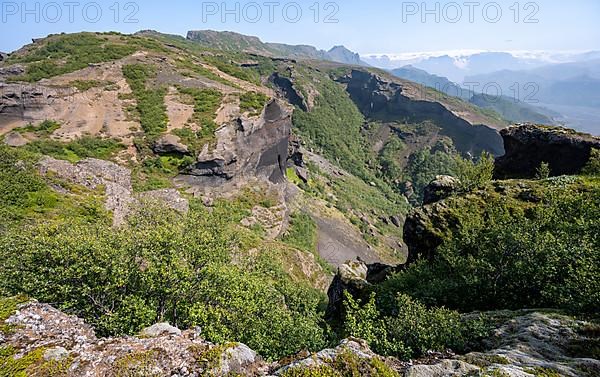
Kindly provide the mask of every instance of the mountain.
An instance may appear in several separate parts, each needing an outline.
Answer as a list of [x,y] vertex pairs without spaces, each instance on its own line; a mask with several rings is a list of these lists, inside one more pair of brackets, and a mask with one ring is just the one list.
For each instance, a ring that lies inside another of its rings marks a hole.
[[[0,62],[0,375],[5,376],[232,376],[333,376],[530,375],[597,375],[599,338],[595,318],[600,302],[597,224],[600,213],[600,139],[567,129],[535,125],[510,126],[497,113],[376,68],[309,58],[311,47],[278,45],[277,50],[303,51],[305,58],[291,58],[272,53],[273,46],[236,34],[209,34],[215,44],[146,30],[135,35],[87,32],[49,35],[19,49]],[[351,60],[357,58],[339,46],[332,53]],[[428,79],[423,73],[407,67],[411,76]]]
[[409,65],[422,69],[432,74],[443,76],[462,84],[467,76],[479,75],[504,70],[527,70],[555,64],[582,62],[598,59],[600,52],[594,51],[582,53],[526,52],[496,52],[474,51],[451,51],[449,52],[436,52],[420,53],[365,55],[362,60],[374,66],[386,69],[393,69],[404,66]]
[[347,49],[343,46],[336,46],[328,51],[319,50],[313,46],[305,45],[290,45],[278,43],[264,43],[259,38],[252,36],[248,36],[232,32],[223,32],[208,30],[202,30],[198,31],[189,31],[186,38],[193,41],[209,47],[227,51],[241,51],[268,56],[293,59],[310,59],[327,60],[346,64],[363,65],[367,64],[362,62],[359,55]]
[[514,71],[506,70],[480,75],[468,77],[464,80],[475,82],[496,82],[505,93],[512,93],[516,82],[521,88],[520,96],[527,96],[529,101],[534,101],[553,111],[564,114],[563,120],[573,127],[596,134],[600,134],[600,125],[598,121],[600,114],[598,110],[600,106],[600,59],[579,62],[549,65],[534,69]]
[[436,89],[450,96],[458,97],[475,105],[483,109],[488,109],[496,112],[501,115],[504,119],[514,123],[522,123],[531,122],[541,124],[555,124],[552,118],[560,115],[546,109],[535,107],[517,100],[504,96],[496,96],[492,98],[466,89],[444,77],[430,74],[427,72],[411,66],[407,66],[390,71],[393,75],[408,80]]

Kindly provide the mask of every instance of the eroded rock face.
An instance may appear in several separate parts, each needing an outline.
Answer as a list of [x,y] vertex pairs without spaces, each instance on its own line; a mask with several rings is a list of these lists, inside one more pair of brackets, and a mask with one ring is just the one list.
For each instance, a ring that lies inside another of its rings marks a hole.
[[216,147],[212,149],[207,145],[197,158],[197,162],[182,173],[197,183],[215,186],[235,178],[252,177],[261,177],[266,178],[273,183],[282,183],[285,179],[285,171],[288,154],[288,146],[291,130],[291,112],[283,104],[276,100],[272,100],[265,108],[260,117],[249,119],[240,118],[234,123],[225,125],[216,131],[217,141]]
[[442,130],[442,134],[450,137],[459,151],[479,155],[481,151],[487,151],[495,155],[502,155],[504,151],[501,138],[495,130],[485,125],[475,125],[456,115],[439,102],[417,99],[405,92],[403,85],[367,71],[359,70],[354,70],[348,75],[338,80],[347,85],[347,91],[359,109],[366,117],[383,121],[393,121],[397,120],[408,121],[412,123],[420,123],[426,121],[434,121]]
[[20,134],[21,133],[15,132],[11,132],[4,136],[4,143],[9,146],[14,147],[18,147],[26,145],[29,141]]
[[580,133],[569,129],[527,124],[510,127],[501,131],[505,146],[506,154],[496,160],[495,175],[497,179],[522,178],[532,178],[536,176],[536,171],[544,161],[549,164],[551,176],[570,175],[578,174],[589,160],[592,148],[600,149],[600,138],[587,134]]
[[[52,174],[62,180],[82,186],[90,190],[104,189],[105,199],[105,210],[113,212],[113,226],[119,226],[125,223],[127,216],[139,201],[156,201],[182,213],[186,213],[189,208],[188,200],[182,197],[178,191],[173,189],[157,190],[134,195],[131,180],[131,171],[128,169],[109,161],[94,159],[85,159],[75,164],[62,160],[46,157],[39,162],[39,168],[42,175]],[[57,191],[65,192],[65,188],[55,187]]]
[[290,78],[282,76],[276,72],[271,76],[269,80],[273,83],[279,95],[287,100],[291,104],[298,107],[304,111],[308,111],[308,106],[305,99],[300,91],[297,90],[294,86],[294,82]]

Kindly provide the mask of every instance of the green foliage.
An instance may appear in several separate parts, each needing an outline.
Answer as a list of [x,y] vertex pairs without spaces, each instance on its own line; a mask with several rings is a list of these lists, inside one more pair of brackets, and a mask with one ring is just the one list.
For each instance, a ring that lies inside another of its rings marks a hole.
[[399,377],[400,375],[384,363],[381,359],[377,358],[368,359],[362,358],[348,350],[346,350],[336,355],[334,359],[329,364],[313,367],[304,367],[289,369],[282,374],[282,377],[377,377]]
[[[17,220],[19,220],[37,213],[43,213],[56,206],[57,200],[56,195],[47,187],[45,183],[35,172],[34,164],[36,160],[34,156],[24,151],[12,149],[2,145],[0,148],[0,217],[5,219],[6,223]],[[0,225],[0,231],[4,228],[5,224]]]
[[29,151],[37,154],[46,155],[59,159],[67,160],[74,163],[82,159],[89,158],[108,159],[112,158],[114,154],[124,149],[123,145],[113,139],[107,139],[89,136],[85,136],[67,143],[49,139],[44,139],[36,140],[28,144],[23,148]]
[[284,243],[288,244],[299,249],[311,252],[315,252],[317,244],[317,226],[313,219],[307,214],[303,212],[295,212],[291,215],[289,227],[282,239]]
[[443,235],[443,244],[436,249],[433,262],[423,261],[387,281],[382,289],[389,292],[405,292],[430,305],[443,305],[461,310],[514,309],[526,307],[541,307],[560,308],[576,313],[594,313],[600,305],[600,284],[596,278],[600,272],[600,240],[597,236],[600,230],[600,182],[596,179],[587,180],[579,179],[565,183],[558,179],[544,181],[544,189],[539,188],[540,203],[536,205],[508,196],[488,192],[480,198],[473,195],[447,200],[449,211],[445,218],[456,226]]
[[243,112],[250,112],[251,115],[259,115],[264,107],[268,103],[269,97],[262,93],[254,92],[246,92],[240,95],[240,110]]
[[583,173],[581,174],[593,176],[592,175],[600,176],[600,149],[593,148],[591,151],[590,158],[588,162],[584,168],[582,172]]
[[189,127],[177,130],[173,132],[182,139],[182,142],[188,146],[192,152],[199,153],[204,145],[215,140],[214,132],[216,131],[217,125],[214,120],[216,113],[222,102],[223,96],[219,91],[212,89],[205,89],[178,87],[179,92],[185,96],[189,96],[194,106],[194,111],[193,120],[200,128],[197,132]]
[[539,180],[543,180],[549,178],[551,172],[549,164],[545,162],[542,162],[538,168],[536,169],[536,173],[535,177]]
[[260,78],[256,72],[250,70],[246,70],[241,67],[225,56],[219,55],[213,56],[204,56],[203,59],[208,63],[219,69],[221,71],[229,75],[248,82],[255,84],[260,85]]
[[304,284],[292,283],[283,273],[274,277],[261,271],[245,270],[232,264],[230,250],[244,250],[244,231],[234,225],[247,216],[257,200],[245,196],[242,200],[217,202],[211,212],[194,202],[190,213],[186,217],[145,202],[129,220],[128,226],[116,230],[106,223],[84,223],[70,219],[9,229],[0,235],[0,292],[8,294],[25,293],[44,302],[51,302],[61,309],[84,318],[103,335],[134,334],[143,328],[159,321],[167,321],[181,327],[202,326],[204,335],[210,340],[221,343],[228,340],[242,341],[272,360],[305,348],[316,349],[324,347],[325,331],[321,328],[320,295]]
[[178,175],[181,170],[193,163],[192,157],[158,156],[145,158],[140,165],[135,165],[132,170],[132,185],[135,192],[142,192],[168,188],[173,186],[171,179]]
[[15,80],[33,82],[83,69],[92,64],[116,60],[131,54],[136,51],[137,45],[133,43],[124,43],[114,38],[91,33],[74,34],[54,36],[45,41],[41,47],[34,47],[32,51],[22,55],[16,54],[10,57],[9,63],[27,63],[26,73]]
[[45,120],[37,125],[29,124],[25,127],[19,128],[15,130],[20,133],[30,132],[34,134],[39,137],[48,136],[61,127],[59,123],[55,121],[49,120]]
[[455,158],[457,177],[460,181],[460,186],[463,192],[469,192],[475,189],[482,187],[493,180],[494,164],[495,161],[493,156],[487,152],[483,152],[477,161],[473,161],[469,159],[464,159],[458,156]]
[[294,112],[293,119],[294,125],[305,142],[319,149],[325,157],[331,161],[336,162],[342,167],[361,178],[369,180],[373,177],[366,170],[369,154],[364,152],[369,150],[366,142],[361,134],[361,128],[365,120],[348,95],[340,85],[332,81],[323,79],[318,88],[320,95],[316,100],[316,107],[309,112],[305,112],[299,109]]
[[382,355],[394,356],[404,359],[419,357],[429,350],[443,351],[449,348],[459,352],[463,350],[481,333],[473,329],[485,327],[482,320],[462,320],[458,312],[442,308],[428,308],[404,294],[397,294],[393,300],[377,304],[374,293],[363,306],[346,292],[345,302],[344,331],[345,335],[353,336],[365,339],[376,352]]
[[122,71],[137,101],[137,107],[136,107],[141,125],[146,134],[151,136],[159,134],[163,132],[167,129],[168,119],[164,102],[164,97],[166,93],[166,88],[160,88],[152,89],[148,88],[148,81],[156,76],[156,68],[152,66],[141,64],[124,65]]
[[378,158],[382,176],[392,182],[398,179],[402,176],[403,172],[402,166],[400,164],[397,160],[398,154],[406,147],[402,141],[397,137],[392,137],[385,145],[381,151]]
[[425,187],[434,180],[436,176],[441,175],[457,176],[457,160],[453,153],[447,153],[442,150],[436,150],[434,153],[430,148],[426,148],[411,154],[408,165],[406,169],[406,178],[412,182],[417,200],[414,202],[417,204],[422,203],[424,191]]

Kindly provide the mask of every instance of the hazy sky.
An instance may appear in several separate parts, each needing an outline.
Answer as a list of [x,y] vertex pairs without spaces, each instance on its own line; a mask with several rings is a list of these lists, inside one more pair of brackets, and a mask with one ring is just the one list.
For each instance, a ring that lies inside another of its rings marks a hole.
[[[29,42],[33,38],[61,32],[116,30],[127,33],[143,29],[154,29],[162,32],[185,35],[188,30],[197,29],[229,30],[258,36],[264,41],[313,45],[325,49],[340,44],[363,54],[470,49],[475,50],[548,50],[553,51],[600,50],[600,0],[547,0],[535,2],[510,0],[488,1],[368,1],[348,0],[335,2],[310,0],[284,1],[259,0],[255,1],[195,1],[187,0],[157,1],[66,1],[47,2],[2,0],[0,12],[0,51],[11,51]],[[424,14],[424,8],[431,12]]]

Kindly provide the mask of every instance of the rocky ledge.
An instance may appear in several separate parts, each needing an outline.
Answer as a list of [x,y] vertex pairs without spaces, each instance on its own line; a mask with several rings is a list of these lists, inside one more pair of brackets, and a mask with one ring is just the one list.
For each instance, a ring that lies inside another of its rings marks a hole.
[[580,173],[582,169],[588,162],[593,148],[600,149],[600,138],[565,128],[544,126],[529,124],[519,124],[500,131],[503,138],[506,154],[497,159],[495,173],[496,179],[523,178],[534,178],[537,170],[543,162],[548,164],[550,169],[550,176],[571,175]]
[[339,346],[312,354],[304,352],[276,363],[267,363],[255,352],[244,344],[232,343],[217,345],[203,339],[200,328],[183,331],[163,322],[142,330],[138,336],[131,337],[98,338],[91,327],[76,317],[67,315],[48,305],[31,301],[16,305],[21,299],[13,298],[0,301],[2,313],[9,317],[0,321],[0,375],[29,375],[79,377],[84,376],[259,376],[342,376],[339,367],[346,373],[353,371],[362,376],[387,376],[434,377],[472,375],[508,375],[518,377],[547,376],[597,376],[600,371],[600,361],[594,358],[594,345],[598,343],[597,328],[588,323],[557,314],[531,311],[487,313],[500,323],[496,333],[485,341],[488,351],[459,356],[451,353],[428,353],[423,359],[403,362],[393,358],[383,358],[372,352],[364,341],[350,338],[342,341]]

